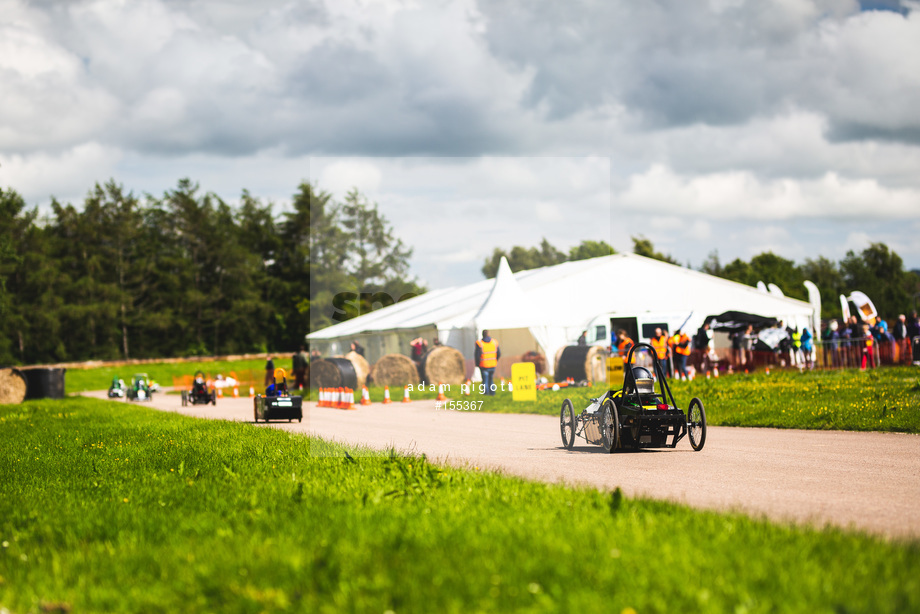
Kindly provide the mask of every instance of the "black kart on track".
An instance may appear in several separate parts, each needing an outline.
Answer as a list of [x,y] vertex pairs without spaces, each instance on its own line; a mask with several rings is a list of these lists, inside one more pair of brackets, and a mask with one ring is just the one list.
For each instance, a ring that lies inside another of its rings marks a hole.
[[[674,448],[685,435],[689,436],[691,447],[697,452],[704,447],[706,436],[706,420],[704,406],[699,398],[692,398],[685,413],[676,403],[658,361],[652,361],[654,373],[646,367],[633,365],[636,351],[644,348],[654,355],[654,350],[650,344],[640,343],[631,348],[625,362],[623,387],[619,390],[609,390],[603,397],[592,399],[589,406],[576,415],[570,398],[563,401],[560,418],[562,441],[565,448],[572,449],[576,435],[593,444],[603,446],[609,453],[619,449]],[[658,383],[658,391],[654,390],[656,378]]]
[[195,375],[191,387],[187,390],[182,390],[181,397],[182,406],[202,404],[207,404],[216,405],[216,399],[217,397],[215,388],[209,388],[202,372],[198,371]]

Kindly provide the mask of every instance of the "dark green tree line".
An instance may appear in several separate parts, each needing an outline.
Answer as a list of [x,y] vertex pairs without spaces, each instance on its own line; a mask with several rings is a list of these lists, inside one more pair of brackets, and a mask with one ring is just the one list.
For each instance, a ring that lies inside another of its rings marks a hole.
[[538,247],[527,248],[520,246],[514,246],[508,251],[495,247],[491,256],[487,258],[481,270],[485,278],[495,278],[502,256],[506,257],[512,272],[550,266],[564,262],[580,260],[609,255],[616,253],[613,247],[603,241],[586,240],[571,249],[567,255],[550,244],[544,237]]
[[738,258],[724,265],[720,263],[717,252],[711,253],[700,269],[704,272],[752,286],[759,281],[776,284],[788,296],[807,301],[807,292],[803,284],[806,279],[815,283],[821,293],[822,317],[828,319],[841,317],[839,296],[858,290],[865,292],[872,300],[882,317],[890,320],[913,309],[912,296],[920,290],[920,276],[905,269],[901,258],[882,243],[872,243],[860,253],[849,250],[839,264],[820,255],[815,259],[806,259],[802,265],[768,252],[754,256],[748,263]]
[[[756,286],[759,281],[775,284],[789,297],[807,301],[809,297],[803,281],[809,280],[816,284],[820,292],[822,301],[822,318],[840,318],[840,294],[847,295],[854,290],[863,291],[870,297],[882,317],[889,320],[913,309],[913,298],[920,290],[920,275],[912,271],[906,271],[901,257],[882,243],[873,243],[858,254],[852,250],[838,263],[821,256],[814,259],[806,259],[802,265],[771,252],[760,253],[747,261],[737,258],[723,265],[716,250],[710,253],[699,269],[703,272],[751,286]],[[566,254],[555,248],[544,238],[539,246],[530,248],[515,246],[508,251],[496,247],[481,269],[486,278],[494,278],[502,255],[506,257],[513,272],[548,266],[563,262],[613,254],[615,250],[604,242],[584,241]],[[632,237],[633,253],[678,265],[677,260],[670,255],[656,251],[650,239],[640,235]]]
[[351,192],[341,204],[306,182],[299,185],[290,209],[276,215],[273,206],[243,190],[239,206],[233,207],[187,178],[159,197],[138,197],[113,181],[93,187],[79,207],[53,200],[48,214],[42,217],[12,190],[0,190],[0,364],[26,364],[75,360],[222,354],[241,352],[296,349],[312,324],[331,324],[332,298],[344,289],[389,284],[417,294],[425,291],[407,278],[410,250],[394,235],[385,218],[357,192]]

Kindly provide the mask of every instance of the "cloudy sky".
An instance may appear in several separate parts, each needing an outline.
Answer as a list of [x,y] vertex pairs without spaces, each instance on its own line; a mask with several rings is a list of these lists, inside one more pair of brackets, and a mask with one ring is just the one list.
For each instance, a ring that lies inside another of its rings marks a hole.
[[689,0],[625,1],[422,0],[204,1],[194,0],[0,1],[0,185],[20,191],[31,205],[45,206],[52,196],[78,205],[93,184],[113,178],[137,193],[161,194],[186,176],[231,202],[245,189],[284,208],[303,178],[340,197],[355,186],[377,202],[403,240],[414,247],[413,270],[432,289],[472,281],[492,248],[536,244],[543,237],[564,250],[586,239],[605,240],[629,252],[633,235],[646,235],[660,249],[696,267],[715,249],[724,262],[770,250],[799,262],[821,255],[836,259],[871,242],[886,242],[914,269],[920,263],[920,2],[827,0]]

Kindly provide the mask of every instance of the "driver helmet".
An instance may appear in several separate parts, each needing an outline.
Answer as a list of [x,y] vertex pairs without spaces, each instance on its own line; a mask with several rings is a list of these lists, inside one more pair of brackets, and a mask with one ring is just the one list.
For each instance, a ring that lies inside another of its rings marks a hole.
[[633,377],[635,381],[636,390],[641,394],[649,394],[654,392],[654,378],[651,372],[646,367],[638,366],[633,366],[632,371]]

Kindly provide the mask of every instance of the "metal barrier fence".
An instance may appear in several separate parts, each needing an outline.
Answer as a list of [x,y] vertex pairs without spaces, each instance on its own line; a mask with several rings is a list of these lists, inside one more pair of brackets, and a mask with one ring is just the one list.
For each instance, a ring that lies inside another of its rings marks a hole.
[[840,339],[833,341],[816,340],[814,350],[808,355],[800,350],[741,350],[721,349],[712,355],[693,349],[689,362],[700,375],[717,369],[723,373],[761,370],[767,368],[828,369],[859,368],[873,368],[883,366],[920,364],[920,336],[911,339],[874,341],[870,348],[863,339]]
[[[204,376],[209,388],[223,388],[225,394],[234,388],[238,388],[248,394],[250,385],[260,390],[263,385],[264,372],[246,369],[219,374],[224,378],[222,383],[218,383],[217,374],[204,373]],[[176,390],[190,390],[194,379],[194,375],[181,375],[183,376],[173,377],[173,385]]]

